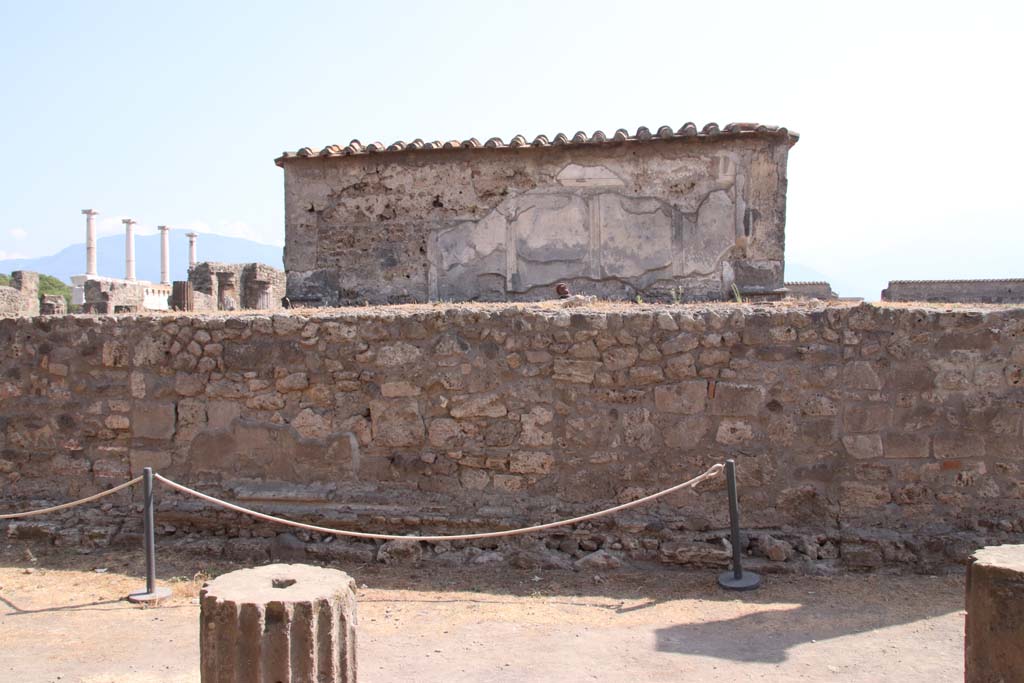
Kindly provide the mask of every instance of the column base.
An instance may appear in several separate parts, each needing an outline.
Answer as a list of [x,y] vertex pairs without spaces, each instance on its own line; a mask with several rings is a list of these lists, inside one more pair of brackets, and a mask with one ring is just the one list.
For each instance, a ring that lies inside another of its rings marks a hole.
[[130,594],[127,599],[133,603],[152,603],[171,597],[171,589],[164,587],[156,587],[153,592],[148,592],[144,589]]
[[721,587],[728,590],[741,591],[746,591],[753,590],[759,587],[761,583],[761,576],[753,572],[745,571],[741,572],[741,576],[737,579],[733,571],[729,570],[720,574],[718,578],[718,582]]

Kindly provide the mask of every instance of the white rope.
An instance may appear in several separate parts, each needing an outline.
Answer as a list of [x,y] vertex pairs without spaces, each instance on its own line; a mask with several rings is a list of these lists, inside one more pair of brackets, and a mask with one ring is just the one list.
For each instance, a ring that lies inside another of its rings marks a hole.
[[262,513],[224,501],[179,484],[155,473],[154,478],[181,492],[191,495],[213,504],[266,521],[285,525],[318,533],[367,539],[428,541],[432,542],[469,540],[519,535],[552,528],[574,524],[602,516],[612,514],[641,505],[688,487],[693,487],[705,480],[719,474],[725,467],[719,462],[703,473],[687,481],[651,495],[604,510],[568,519],[527,527],[503,531],[456,535],[421,536],[366,533],[325,527],[298,522]]
[[104,497],[131,486],[141,481],[144,477],[140,476],[112,488],[82,499],[47,508],[24,512],[5,514],[0,514],[0,520],[11,519],[35,516],[49,513],[82,505]]

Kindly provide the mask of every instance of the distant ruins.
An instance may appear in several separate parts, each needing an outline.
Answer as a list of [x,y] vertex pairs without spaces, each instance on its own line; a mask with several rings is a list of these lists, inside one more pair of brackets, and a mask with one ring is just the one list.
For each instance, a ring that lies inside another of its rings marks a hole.
[[[84,209],[80,212],[86,216],[86,273],[72,276],[72,304],[80,306],[83,313],[134,313],[146,310],[167,310],[171,289],[169,259],[169,227],[159,226],[161,234],[161,283],[136,280],[134,230],[137,221],[129,218],[122,219],[125,229],[125,275],[123,279],[101,276],[97,272],[97,250],[94,217],[100,213],[92,209]],[[195,233],[190,233],[190,253],[194,255]]]
[[287,296],[306,305],[386,304],[443,300],[464,301],[542,300],[552,298],[554,285],[565,281],[572,291],[611,299],[681,301],[730,299],[736,289],[745,297],[776,298],[782,297],[787,157],[799,135],[782,128],[752,124],[708,125],[700,130],[691,122],[677,130],[667,127],[585,135],[525,138],[432,142],[331,146],[315,151],[307,147],[276,159],[285,174]]
[[267,265],[259,263],[239,264],[229,264],[210,262],[202,262],[189,269],[189,281],[193,289],[194,301],[193,310],[198,312],[207,311],[251,309],[256,310],[270,310],[280,308],[285,292],[285,277],[283,272]]
[[881,294],[882,301],[903,302],[989,303],[997,304],[1014,303],[1024,303],[1024,279],[978,279],[974,280],[898,280],[890,281],[888,287]]
[[805,299],[816,299],[825,301],[836,300],[839,298],[833,290],[828,282],[822,281],[809,281],[805,282],[787,282],[785,285],[787,292],[788,298]]
[[189,280],[176,290],[182,293],[183,301],[175,303],[172,299],[175,289],[170,277],[169,226],[157,226],[161,234],[161,283],[137,280],[135,276],[134,220],[124,218],[126,244],[125,279],[99,276],[96,271],[96,237],[94,223],[95,209],[85,209],[81,211],[86,217],[86,273],[72,277],[73,286],[73,303],[81,305],[83,313],[133,313],[174,309],[199,312],[247,309],[269,310],[280,307],[284,292],[284,275],[281,271],[261,263],[231,264],[209,262],[197,263],[197,233],[189,232]]
[[34,316],[40,314],[40,305],[38,287],[38,273],[23,271],[16,271],[11,274],[11,286],[0,286],[0,317]]

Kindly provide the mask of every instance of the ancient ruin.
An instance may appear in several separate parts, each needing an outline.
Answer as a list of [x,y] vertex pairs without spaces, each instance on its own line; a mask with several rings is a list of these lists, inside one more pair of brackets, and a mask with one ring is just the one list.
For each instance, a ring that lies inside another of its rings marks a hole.
[[270,266],[258,263],[242,264],[228,264],[202,261],[189,269],[189,282],[192,287],[194,299],[193,310],[197,312],[222,310],[229,311],[244,309],[269,310],[280,308],[285,294],[285,278],[284,273]]
[[890,281],[887,288],[880,293],[882,301],[907,302],[991,303],[996,304],[1024,303],[1024,279],[981,279],[979,280],[898,280]]
[[[768,562],[808,569],[893,565],[929,569],[963,561],[978,546],[1021,539],[1024,525],[1020,510],[1024,315],[1020,308],[955,309],[840,303],[826,282],[782,284],[786,157],[797,136],[783,129],[741,124],[555,139],[359,146],[285,154],[287,274],[259,264],[197,263],[191,234],[189,280],[173,287],[192,312],[118,318],[7,319],[0,322],[0,469],[8,478],[2,501],[73,498],[138,474],[143,466],[224,498],[301,518],[313,511],[324,523],[402,533],[504,528],[613,505],[677,482],[729,457],[739,461],[750,533],[744,550]],[[514,563],[525,556],[568,568],[599,552],[626,560],[720,566],[727,563],[725,499],[712,486],[583,526],[485,547]],[[268,558],[276,531],[257,537],[234,517],[191,506],[171,496],[159,511],[168,535],[188,544],[196,533],[217,528],[222,552]],[[482,549],[476,544],[399,545],[338,541],[328,546],[307,535],[297,551],[310,558],[345,557],[384,561],[404,551],[449,563],[467,561]],[[548,299],[539,303],[453,304],[226,315],[242,309],[275,310],[286,296],[297,306],[466,299]],[[138,311],[150,285],[88,279],[109,312]],[[56,542],[84,542],[77,516],[46,530]],[[95,519],[88,543],[111,543],[122,532],[117,518],[105,526]],[[15,522],[8,534],[39,533],[30,522]],[[744,302],[678,305],[690,299],[740,299]],[[131,248],[126,250],[126,276],[133,276]],[[756,304],[786,294],[791,302]],[[164,248],[161,279],[170,279]]]
[[37,273],[25,271],[16,271],[11,274],[10,286],[0,286],[0,317],[32,316],[40,314],[39,285],[39,278]]
[[237,683],[243,681],[289,681],[297,683],[355,683],[357,679],[356,654],[357,605],[354,594],[355,583],[349,575],[339,570],[292,564],[275,564],[228,573],[206,584],[201,593],[200,641],[202,683]]
[[735,287],[742,296],[776,297],[782,295],[787,155],[799,137],[786,129],[753,124],[708,125],[700,129],[690,122],[677,130],[667,126],[603,134],[526,138],[432,142],[331,145],[317,151],[307,147],[276,159],[285,175],[287,297],[305,305],[463,301],[543,300],[551,298],[556,284],[563,281],[574,292],[610,299],[680,301],[733,299]]
[[80,306],[83,313],[104,314],[167,310],[171,287],[169,279],[169,255],[168,226],[158,226],[161,233],[161,283],[136,280],[134,227],[138,222],[130,218],[121,219],[125,229],[125,275],[123,279],[99,275],[97,271],[97,253],[95,217],[99,212],[92,209],[84,209],[80,212],[86,216],[86,273],[72,276],[72,304]]
[[[923,570],[964,562],[975,548],[1024,538],[1021,390],[1024,385],[1024,309],[960,310],[818,303],[762,305],[652,306],[598,303],[587,306],[493,304],[420,306],[277,314],[8,319],[0,321],[0,467],[6,478],[1,504],[12,508],[20,501],[74,499],[139,474],[143,465],[219,497],[297,519],[313,516],[322,524],[382,532],[485,531],[590,512],[667,487],[730,457],[738,460],[750,552],[768,562],[804,570],[898,566]],[[551,564],[568,567],[601,549],[625,560],[721,566],[728,562],[726,503],[718,483],[574,529],[488,546],[508,562],[540,552]],[[278,527],[258,536],[239,518],[166,494],[159,511],[165,543],[203,541],[234,557],[267,558]],[[45,534],[60,543],[108,543],[124,528],[116,510],[87,522],[72,513],[59,520],[12,522],[8,534]],[[392,545],[339,541],[322,545],[314,536],[300,545],[303,557],[390,561]],[[466,562],[480,549],[473,544],[422,545],[423,561]]]
[[787,291],[787,297],[797,299],[816,299],[824,301],[828,301],[835,300],[839,298],[832,289],[829,283],[824,281],[809,281],[805,282],[788,282],[784,285]]

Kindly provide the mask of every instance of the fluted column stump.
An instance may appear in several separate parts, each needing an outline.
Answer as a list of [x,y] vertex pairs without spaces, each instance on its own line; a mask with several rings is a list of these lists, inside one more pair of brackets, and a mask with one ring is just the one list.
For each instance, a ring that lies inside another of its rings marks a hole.
[[1024,681],[1024,545],[1002,545],[983,548],[975,553],[968,568],[966,594],[965,681],[969,683],[1008,683],[1012,681]]
[[275,564],[228,573],[204,585],[200,595],[201,608],[200,621],[201,683],[354,683],[356,679],[356,604],[353,579],[341,571],[305,565]]

